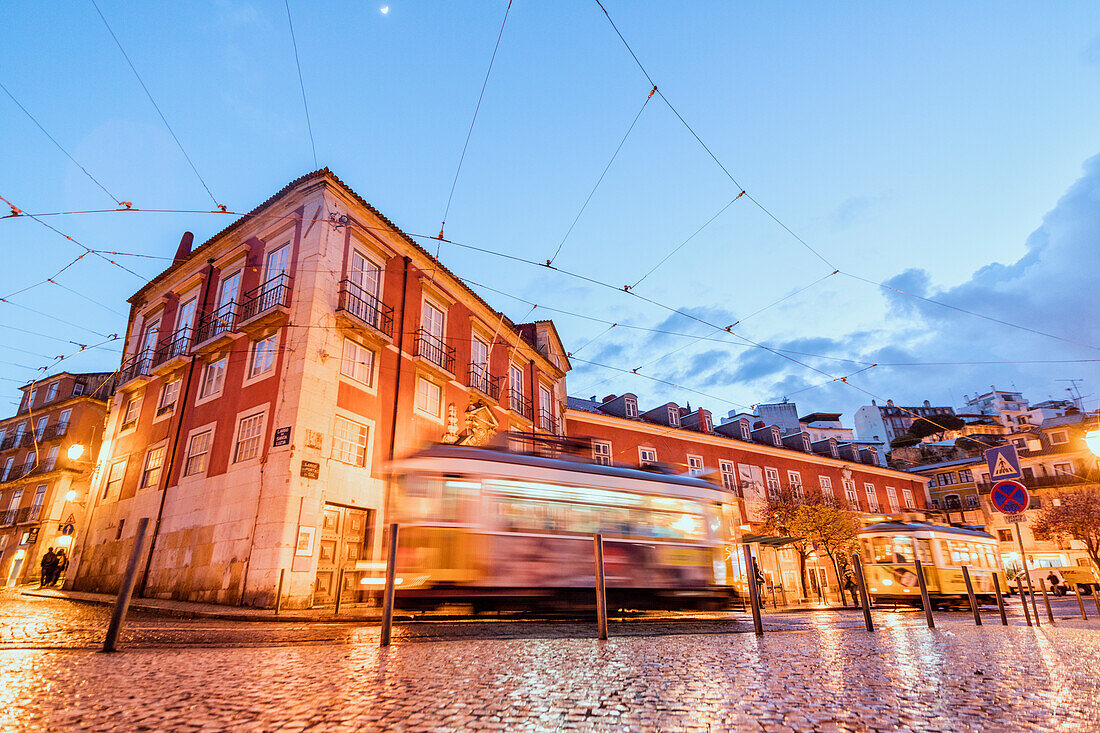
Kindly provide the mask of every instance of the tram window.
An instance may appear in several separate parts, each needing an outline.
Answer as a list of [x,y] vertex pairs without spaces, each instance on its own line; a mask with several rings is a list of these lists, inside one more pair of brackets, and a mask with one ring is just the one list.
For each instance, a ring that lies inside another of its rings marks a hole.
[[931,541],[927,539],[918,539],[916,541],[918,556],[922,563],[929,564],[933,563],[931,544]]
[[873,558],[875,563],[889,563],[893,562],[893,556],[891,539],[887,537],[874,537],[872,541]]
[[948,541],[940,539],[939,542],[940,554],[944,565],[953,565],[957,564],[954,559]]
[[898,537],[894,539],[894,562],[911,564],[914,560],[913,551],[913,542],[911,538],[907,537]]

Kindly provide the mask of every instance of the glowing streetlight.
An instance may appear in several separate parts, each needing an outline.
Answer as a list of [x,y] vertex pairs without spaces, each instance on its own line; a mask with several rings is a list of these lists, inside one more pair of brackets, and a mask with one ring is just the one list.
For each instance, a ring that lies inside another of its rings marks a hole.
[[85,449],[84,445],[79,443],[74,443],[68,448],[67,455],[70,460],[77,460],[81,458],[84,453]]
[[76,501],[77,496],[77,492],[71,489],[66,492],[66,501],[71,503]]
[[1087,432],[1084,439],[1087,446],[1092,453],[1100,458],[1100,427]]

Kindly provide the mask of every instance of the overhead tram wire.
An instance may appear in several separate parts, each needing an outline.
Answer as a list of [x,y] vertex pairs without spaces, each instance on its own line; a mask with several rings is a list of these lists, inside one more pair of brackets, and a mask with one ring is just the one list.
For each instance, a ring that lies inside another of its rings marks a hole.
[[90,0],[100,17],[104,25],[115,42],[127,63],[159,116],[211,200],[218,207],[222,206],[216,199],[166,118],[113,30],[95,0]]
[[501,41],[513,0],[509,0],[483,82],[475,108],[462,149],[456,171],[451,186],[437,239],[443,241],[445,225],[453,198],[454,193],[481,104],[483,100],[491,72]]
[[552,265],[594,195],[641,116],[657,89],[653,87],[642,104],[595,183],[552,256],[547,262],[548,267]]
[[96,185],[117,204],[121,205],[121,201],[115,196],[62,146],[43,126],[31,113],[11,92],[7,87],[0,83],[0,87],[23,112],[54,145]]
[[315,169],[319,168],[313,133],[312,130],[300,61],[295,37],[294,28],[289,5],[289,0],[285,0],[288,22],[292,43],[300,84],[307,127],[313,155]]

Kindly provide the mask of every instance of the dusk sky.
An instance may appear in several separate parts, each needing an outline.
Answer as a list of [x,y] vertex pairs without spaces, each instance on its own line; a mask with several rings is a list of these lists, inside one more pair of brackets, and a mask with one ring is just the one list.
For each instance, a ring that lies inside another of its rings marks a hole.
[[[605,7],[664,95],[750,195],[822,256],[816,255],[743,196],[637,286],[635,293],[721,327],[792,356],[799,364],[639,298],[543,268],[443,244],[440,259],[513,320],[552,318],[575,359],[567,382],[572,396],[638,393],[644,405],[670,400],[725,412],[790,397],[801,411],[853,411],[876,397],[959,406],[965,393],[1015,386],[1034,401],[1067,396],[1065,378],[1080,378],[1090,409],[1100,397],[1100,310],[1096,298],[1100,235],[1100,3],[790,4],[779,10],[726,3],[647,3],[606,0]],[[103,187],[92,181],[0,90],[0,196],[31,213],[116,208],[115,198],[145,209],[248,211],[300,174],[325,165],[406,232],[436,235],[507,3],[290,3],[316,152],[312,151],[284,3],[138,4],[96,1],[211,193],[192,170],[91,3],[9,6],[0,51],[0,82]],[[446,219],[446,238],[537,261],[551,258],[651,89],[596,2],[540,3],[514,0]],[[203,241],[233,221],[226,215],[127,212],[43,217],[43,221],[90,248],[160,257],[111,256],[135,274],[88,255],[50,283],[10,295],[55,273],[83,249],[28,217],[0,219],[0,377],[4,406],[55,357],[125,332],[128,296],[168,264],[185,229]],[[739,190],[661,99],[652,97],[554,261],[555,266],[620,287],[635,282],[731,201]],[[72,357],[50,371],[111,371],[119,367],[116,342]],[[1032,330],[1023,330],[884,290],[883,283]]]

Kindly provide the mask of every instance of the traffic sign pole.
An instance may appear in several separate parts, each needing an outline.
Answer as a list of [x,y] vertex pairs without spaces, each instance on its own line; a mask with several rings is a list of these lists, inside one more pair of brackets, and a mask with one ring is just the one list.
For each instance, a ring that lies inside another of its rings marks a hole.
[[1034,612],[1035,625],[1040,626],[1038,609],[1034,591],[1030,577],[1030,573],[1023,544],[1021,531],[1018,522],[1015,526],[1016,536],[1021,556],[1021,562],[1028,591]]

